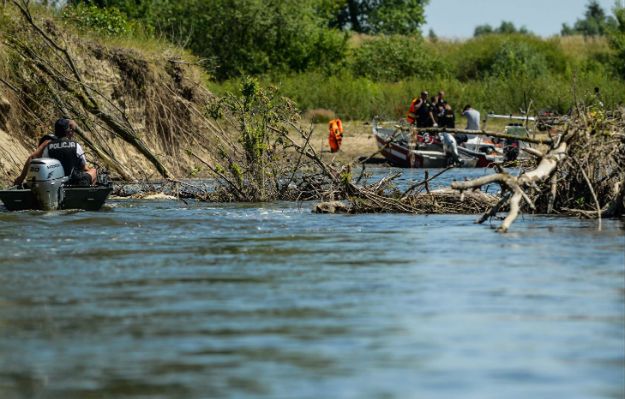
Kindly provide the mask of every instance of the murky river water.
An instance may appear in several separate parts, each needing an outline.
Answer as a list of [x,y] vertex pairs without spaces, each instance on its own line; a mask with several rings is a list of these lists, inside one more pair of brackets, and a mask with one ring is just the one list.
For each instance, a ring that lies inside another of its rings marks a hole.
[[515,398],[624,398],[625,389],[625,222],[604,220],[602,232],[596,231],[596,222],[547,217],[523,217],[503,236],[485,226],[473,225],[474,216],[350,215],[311,215],[310,204],[224,205],[162,201],[112,200],[109,210],[98,212],[0,213],[0,398]]

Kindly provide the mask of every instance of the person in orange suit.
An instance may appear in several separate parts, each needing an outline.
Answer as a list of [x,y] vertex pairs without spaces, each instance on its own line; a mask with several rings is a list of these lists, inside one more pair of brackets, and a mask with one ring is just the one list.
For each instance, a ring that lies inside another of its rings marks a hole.
[[342,121],[338,118],[329,121],[329,137],[328,137],[330,148],[332,153],[337,152],[340,148],[342,141],[343,132]]

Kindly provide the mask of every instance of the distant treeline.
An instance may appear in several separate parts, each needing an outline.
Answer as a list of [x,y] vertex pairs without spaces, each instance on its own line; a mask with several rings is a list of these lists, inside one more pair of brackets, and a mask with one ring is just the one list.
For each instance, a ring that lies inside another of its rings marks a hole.
[[521,108],[548,109],[566,112],[576,100],[584,100],[598,86],[605,106],[614,106],[625,101],[625,7],[617,4],[610,15],[593,0],[588,3],[586,13],[571,27],[563,26],[561,37],[543,39],[506,21],[498,29],[483,25],[476,27],[475,37],[465,41],[440,41],[432,31],[427,39],[422,38],[419,30],[425,21],[424,10],[427,0],[222,0],[98,0],[86,1],[72,0],[63,11],[64,18],[78,28],[113,36],[162,37],[187,48],[197,55],[214,79],[213,90],[219,92],[231,88],[241,75],[253,75],[278,86],[282,93],[296,100],[302,109],[328,108],[345,118],[368,118],[377,114],[395,118],[405,113],[406,104],[422,89],[446,91],[457,107],[469,103],[485,111],[516,112]]

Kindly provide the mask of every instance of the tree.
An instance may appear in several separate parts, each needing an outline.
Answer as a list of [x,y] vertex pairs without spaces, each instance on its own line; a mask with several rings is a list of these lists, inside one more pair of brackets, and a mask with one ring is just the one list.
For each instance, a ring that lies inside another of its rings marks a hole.
[[578,19],[575,23],[573,27],[568,26],[566,23],[562,25],[561,34],[563,36],[578,34],[581,34],[585,36],[605,36],[609,30],[617,27],[617,22],[614,17],[606,15],[605,11],[596,0],[590,0],[586,6],[586,10],[584,15],[584,19]]
[[[153,27],[155,31],[173,41],[184,45],[210,64],[217,79],[221,80],[244,74],[260,74],[272,71],[301,71],[344,61],[347,39],[342,32],[327,28],[327,20],[319,15],[332,9],[329,0],[137,0],[72,0],[76,3],[95,3],[100,6],[117,8]],[[136,15],[137,10],[142,10],[140,15]]]
[[385,34],[413,34],[418,32],[425,21],[424,8],[430,0],[337,0],[342,6],[336,16],[335,21],[330,24],[343,29],[349,28],[355,32],[376,34],[380,33]]
[[475,28],[473,37],[476,37],[487,34],[490,34],[494,32],[494,31],[491,25],[487,24],[482,24],[484,25],[479,25]]
[[438,41],[438,37],[434,30],[433,29],[429,29],[428,34],[428,38],[429,38],[431,42],[436,42]]
[[530,34],[526,27],[516,28],[513,22],[507,21],[502,21],[499,27],[494,29],[489,24],[479,25],[475,28],[474,33],[474,38],[482,35],[495,33],[496,34],[513,34],[517,33],[524,34]]

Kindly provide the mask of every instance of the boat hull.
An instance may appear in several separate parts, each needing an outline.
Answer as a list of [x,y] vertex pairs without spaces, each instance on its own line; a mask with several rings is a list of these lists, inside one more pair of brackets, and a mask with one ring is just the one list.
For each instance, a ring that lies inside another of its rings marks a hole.
[[[112,187],[106,186],[95,186],[91,187],[63,187],[63,198],[59,205],[58,209],[79,209],[89,211],[97,211],[102,207],[112,190]],[[15,189],[13,190],[0,190],[0,198],[7,210],[11,211],[32,210],[45,210],[37,200],[36,197],[30,189]]]
[[[407,133],[402,132],[398,135],[396,130],[386,129],[381,129],[374,122],[373,129],[373,133],[380,152],[387,160],[391,164],[395,166],[407,168],[444,168],[454,163],[454,160],[450,154],[446,153],[442,144],[436,143],[420,145],[420,148],[414,149],[409,148]],[[494,163],[503,161],[503,157],[493,157],[485,154],[460,147],[458,147],[460,166],[464,168],[487,167],[491,167]]]

